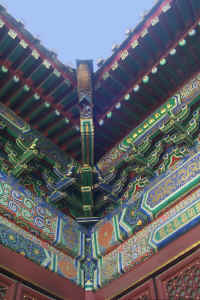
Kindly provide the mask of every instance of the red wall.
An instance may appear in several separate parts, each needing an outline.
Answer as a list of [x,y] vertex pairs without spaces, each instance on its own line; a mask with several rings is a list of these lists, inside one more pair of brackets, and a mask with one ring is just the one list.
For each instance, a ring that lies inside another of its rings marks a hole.
[[69,300],[74,299],[78,300],[84,299],[84,294],[85,294],[84,290],[76,285],[70,281],[54,273],[43,268],[27,259],[21,255],[14,252],[0,245],[0,267],[14,274],[28,282],[32,283],[32,284],[41,288],[47,291],[51,294],[61,298],[61,299],[65,299]]
[[[193,270],[197,265],[200,266],[200,241],[199,235],[200,229],[200,225],[198,225],[157,253],[148,260],[137,266],[133,267],[134,268],[106,286],[100,289],[95,293],[85,291],[68,280],[61,277],[56,274],[45,269],[28,260],[22,256],[0,245],[0,267],[15,275],[17,279],[12,280],[0,274],[0,285],[8,287],[7,296],[6,300],[11,300],[15,299],[20,300],[22,299],[33,300],[35,296],[37,300],[46,300],[49,298],[31,289],[19,282],[20,278],[36,287],[40,287],[45,291],[62,299],[72,300],[92,300],[115,299],[116,296],[121,299],[125,300],[132,299],[138,299],[138,296],[148,294],[148,299],[155,299],[157,293],[158,299],[168,299],[169,290],[167,290],[167,282],[173,281],[174,286],[178,286],[178,283],[174,278],[174,274],[180,277],[183,272],[191,274],[194,274],[188,270]],[[187,284],[193,284],[193,290],[187,288],[187,292],[191,292],[191,298],[195,291],[195,275],[190,275]],[[200,267],[199,267],[199,280],[196,286],[200,287]],[[179,258],[180,262],[176,264],[172,263]],[[155,272],[162,274],[154,276]],[[180,292],[178,287],[177,287],[176,293]],[[133,288],[137,283],[137,288]],[[169,268],[167,266],[174,265]]]

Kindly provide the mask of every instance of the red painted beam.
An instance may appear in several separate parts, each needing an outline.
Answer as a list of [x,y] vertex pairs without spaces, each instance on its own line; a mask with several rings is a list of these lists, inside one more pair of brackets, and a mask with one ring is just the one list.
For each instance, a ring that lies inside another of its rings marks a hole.
[[67,279],[62,277],[57,274],[43,268],[22,256],[22,255],[18,254],[11,250],[0,245],[0,267],[12,273],[18,277],[37,286],[58,297],[65,299],[71,300],[80,299],[80,300],[85,298],[85,291],[80,287],[76,285]]
[[97,298],[96,299],[96,294],[95,293],[91,291],[87,291],[86,293],[85,291],[85,296],[84,300],[96,300]]

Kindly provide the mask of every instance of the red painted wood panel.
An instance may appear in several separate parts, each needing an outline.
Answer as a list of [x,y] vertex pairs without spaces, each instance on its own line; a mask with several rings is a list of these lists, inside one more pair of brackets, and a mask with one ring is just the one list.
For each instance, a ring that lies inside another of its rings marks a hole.
[[152,278],[151,280],[150,280],[146,282],[142,285],[137,288],[136,289],[120,299],[125,300],[155,300],[156,298],[153,282]]
[[22,256],[22,255],[18,254],[11,250],[0,245],[0,265],[3,269],[7,270],[30,283],[39,287],[47,291],[51,294],[56,295],[62,299],[72,300],[76,299],[78,300],[84,299],[85,295],[85,291],[81,288],[67,279],[62,277],[57,274],[50,271],[38,265]]
[[85,296],[84,300],[95,300],[96,298],[95,293],[91,291],[87,291],[85,292]]
[[6,276],[0,274],[0,300],[13,300],[15,296],[16,284],[17,283],[13,280],[12,280]]
[[27,287],[22,284],[20,284],[17,289],[16,300],[23,300],[21,299],[26,300],[48,300],[53,299],[48,297],[47,297],[37,292],[32,289]]
[[197,300],[200,299],[200,249],[197,252],[186,258],[163,273],[156,279],[156,284],[158,291],[158,298],[168,300],[172,299],[176,300],[181,299],[193,299]]

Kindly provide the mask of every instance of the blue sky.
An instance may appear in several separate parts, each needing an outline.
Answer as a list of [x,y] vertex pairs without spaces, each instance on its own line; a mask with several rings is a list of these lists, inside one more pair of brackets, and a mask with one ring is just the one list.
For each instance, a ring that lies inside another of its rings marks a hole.
[[48,48],[53,50],[57,53],[59,58],[63,63],[75,65],[75,59],[93,59],[95,62],[100,57],[106,58],[112,54],[111,49],[114,43],[120,44],[125,38],[125,30],[129,28],[133,28],[140,22],[142,13],[146,10],[148,11],[154,4],[155,0],[102,0],[98,1],[94,0],[59,0],[55,1],[51,0],[2,0],[1,2],[14,17],[23,21],[27,29],[40,38],[43,44]]

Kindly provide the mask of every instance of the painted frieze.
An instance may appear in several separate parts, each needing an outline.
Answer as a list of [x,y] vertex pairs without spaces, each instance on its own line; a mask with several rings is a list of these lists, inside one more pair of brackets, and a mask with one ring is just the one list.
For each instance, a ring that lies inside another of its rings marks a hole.
[[198,148],[194,145],[198,143],[199,126],[200,118],[200,107],[190,107],[187,105],[179,105],[176,110],[177,111],[170,112],[168,120],[165,121],[159,129],[156,136],[143,139],[138,145],[134,144],[126,153],[123,160],[117,165],[109,170],[106,174],[102,174],[98,168],[99,180],[97,185],[106,195],[110,206],[119,206],[121,201],[127,198],[127,194],[134,193],[135,194],[144,189],[150,182],[155,182],[156,177],[164,173],[189,153],[192,155]]
[[171,170],[165,174],[158,180],[153,181],[150,187],[148,187],[147,191],[144,191],[142,204],[142,208],[147,211],[151,214],[155,215],[175,200],[177,199],[190,189],[194,187],[199,182],[200,178],[200,153],[198,153],[193,156],[185,161],[182,165],[178,166],[175,170],[171,172]]
[[156,252],[163,247],[197,224],[200,220],[200,203],[199,199],[200,195],[200,189],[198,188],[192,192],[176,205],[140,231],[132,236],[112,251],[99,259],[99,263],[101,270],[101,286],[106,284],[111,280],[118,277],[122,273],[127,271],[152,256]]
[[14,224],[5,218],[0,216],[0,242],[3,246],[7,247],[16,252],[24,256],[28,259],[38,264],[42,267],[49,269],[51,271],[55,272],[61,276],[66,278],[80,285],[81,285],[80,277],[78,271],[78,265],[76,259],[73,258],[65,254],[54,248],[47,243],[41,240],[24,230]]
[[166,221],[152,232],[151,241],[152,245],[154,245],[159,248],[163,247],[167,244],[172,240],[186,231],[187,231],[188,227],[189,226],[194,225],[200,221],[200,202],[198,198],[196,201],[190,204],[183,209],[172,218]]
[[0,115],[2,119],[3,119],[17,130],[25,134],[25,133],[29,133],[27,132],[31,131],[30,125],[25,122],[12,111],[2,104],[0,104]]
[[6,175],[2,172],[0,172],[0,213],[13,221],[30,232],[38,236],[61,249],[71,255],[76,257],[84,255],[84,240],[85,230],[70,217],[66,216],[53,208],[39,197],[35,197],[31,192],[20,185],[17,182],[14,178]]
[[113,249],[117,245],[118,245],[124,240],[128,238],[131,234],[135,233],[140,230],[151,221],[151,216],[141,208],[141,204],[142,198],[138,199],[140,200],[134,202],[130,204],[123,205],[122,209],[118,209],[113,216],[108,216],[94,226],[92,230],[93,254],[96,257],[104,255]]
[[119,224],[118,215],[116,215],[109,219],[105,218],[102,222],[101,220],[92,230],[92,235],[93,255],[95,258],[99,256],[101,256],[108,252],[114,246],[118,244],[119,244],[122,239],[120,235]]
[[18,116],[10,109],[4,105],[5,104],[0,103],[0,119],[4,121],[5,125],[12,134],[13,136],[17,137],[21,136],[26,142],[27,143],[31,143],[34,139],[38,139],[38,147],[40,150],[40,152],[44,154],[46,158],[47,159],[52,162],[56,161],[62,165],[66,166],[71,163],[77,164],[71,157],[67,157],[67,155],[63,153],[60,149],[47,138],[39,133],[39,131],[35,130],[34,130],[30,127],[28,123],[24,122],[23,119]]
[[[196,140],[195,146],[190,149],[186,147],[182,147],[179,151],[176,147],[169,150],[167,155],[165,154],[163,158],[163,170],[157,170],[157,176],[145,182],[147,183],[146,187],[137,188],[139,187],[134,178],[133,185],[129,184],[129,189],[123,195],[121,199],[121,206],[108,215],[94,226],[92,230],[92,237],[94,253],[95,258],[103,256],[129,237],[142,229],[146,226],[160,214],[171,206],[192,189],[199,185],[200,179],[199,167],[200,147],[198,139]],[[168,168],[167,172],[163,172]]]
[[143,138],[150,136],[158,131],[161,126],[169,120],[169,114],[174,113],[178,110],[180,105],[185,104],[189,104],[194,101],[195,98],[199,95],[200,83],[200,74],[197,74],[193,79],[182,88],[162,106],[157,110],[148,118],[135,129],[127,136],[115,147],[108,153],[103,156],[98,163],[98,167],[104,175],[110,169],[117,165],[123,160],[127,153],[131,149],[134,144],[138,144]]

